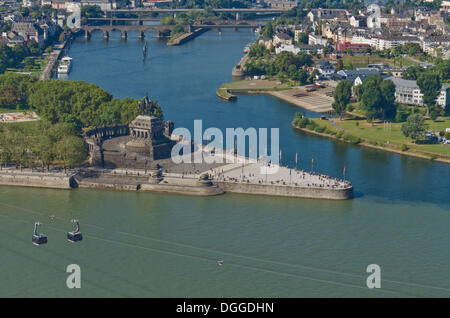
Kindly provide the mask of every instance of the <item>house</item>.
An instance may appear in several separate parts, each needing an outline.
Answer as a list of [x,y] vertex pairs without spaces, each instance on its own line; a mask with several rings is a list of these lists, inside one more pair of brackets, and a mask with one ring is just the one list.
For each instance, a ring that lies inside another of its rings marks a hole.
[[300,51],[300,52],[304,52],[308,54],[313,54],[311,53],[317,52],[317,54],[323,54],[323,52],[324,46],[320,45],[315,45],[303,44],[299,44],[301,45],[297,45],[297,46]]
[[350,17],[349,20],[350,25],[356,28],[362,28],[367,27],[367,17],[358,15],[358,16],[353,15],[353,16]]
[[273,45],[276,46],[281,45],[279,44],[290,45],[292,44],[292,37],[290,36],[286,33],[283,33],[279,32],[281,33],[276,33],[273,38]]
[[342,70],[337,72],[337,75],[341,76],[345,81],[351,82],[354,86],[362,84],[365,79],[366,78],[371,75],[378,74],[380,74],[379,70],[375,68],[358,68],[355,70]]
[[0,40],[1,43],[5,44],[10,47],[14,47],[16,45],[22,45],[24,44],[24,40],[22,36],[19,35],[14,32],[10,31],[11,32],[3,32],[1,37]]
[[350,52],[357,53],[363,51],[367,49],[369,49],[372,47],[368,44],[364,44],[356,43],[344,42],[346,43],[338,43],[337,47],[337,51],[340,52],[345,52],[349,49],[352,51]]
[[293,54],[297,54],[301,52],[303,52],[309,54],[313,53],[315,51],[319,54],[323,54],[323,48],[325,47],[318,45],[308,45],[304,44],[298,45],[286,44],[282,44],[275,48],[275,53],[278,54],[285,51],[292,52]]
[[422,42],[422,49],[424,52],[431,53],[430,51],[436,47],[449,47],[450,45],[450,38],[449,34],[444,36],[432,36],[424,38]]
[[81,4],[79,2],[71,1],[67,1],[66,0],[65,5],[66,12],[73,13],[73,12],[77,12],[81,10]]
[[58,10],[65,10],[66,8],[66,0],[52,0],[51,3],[53,9]]
[[300,50],[297,46],[290,44],[281,44],[275,48],[275,52],[278,56],[278,54],[285,51],[290,52],[296,55],[297,54],[301,51]]
[[[416,81],[412,80],[408,80],[392,77],[387,78],[392,80],[396,87],[395,98],[398,103],[413,105],[423,106],[423,95],[420,90],[419,86],[417,85]],[[441,91],[436,100],[436,103],[443,108],[446,108],[450,103],[450,99],[448,95],[449,89],[450,87],[446,85],[442,85]]]
[[393,77],[398,78],[402,78],[403,73],[403,69],[394,69],[389,72],[391,73]]
[[327,38],[323,36],[313,34],[309,34],[308,40],[308,44],[311,45],[318,45],[327,46],[328,44],[328,38]]
[[268,50],[270,50],[273,46],[273,42],[272,38],[268,37],[261,37],[258,42],[260,44],[264,44],[265,48]]
[[291,9],[297,6],[298,4],[297,0],[265,0],[265,1],[271,8],[284,9],[290,10]]
[[315,9],[312,9],[307,15],[310,21],[313,25],[317,25],[320,20],[336,20],[347,21],[347,17],[349,14],[348,10],[342,9],[328,9],[319,8]]
[[15,22],[12,27],[12,31],[17,34],[21,36],[25,41],[28,41],[33,40],[40,45],[43,43],[44,39],[44,32],[37,24],[30,22]]
[[112,9],[112,5],[110,1],[108,0],[81,0],[81,6],[84,6],[91,5],[89,6],[96,5],[100,7],[102,11],[109,11]]
[[445,1],[445,0],[441,2],[440,10],[441,12],[445,12],[450,13],[450,1]]
[[402,45],[406,43],[416,43],[421,44],[421,42],[419,38],[415,36],[380,36],[375,39],[376,46],[375,44],[377,50],[380,50],[391,49],[399,45]]
[[329,61],[325,60],[320,60],[315,64],[314,69],[317,69],[321,75],[326,76],[326,77],[331,75],[335,73],[335,69],[334,67]]

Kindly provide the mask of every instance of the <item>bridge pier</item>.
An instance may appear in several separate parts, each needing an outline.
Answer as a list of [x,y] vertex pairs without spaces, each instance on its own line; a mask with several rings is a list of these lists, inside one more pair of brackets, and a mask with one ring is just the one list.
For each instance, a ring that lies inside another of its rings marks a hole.
[[127,31],[121,31],[121,38],[122,40],[126,40],[127,38]]
[[85,30],[85,38],[87,41],[90,37],[90,34],[88,30]]
[[106,30],[104,30],[103,33],[103,38],[106,40],[110,39],[109,38],[109,32]]
[[144,31],[139,31],[139,37],[138,35],[139,39],[143,39],[145,36],[145,35]]

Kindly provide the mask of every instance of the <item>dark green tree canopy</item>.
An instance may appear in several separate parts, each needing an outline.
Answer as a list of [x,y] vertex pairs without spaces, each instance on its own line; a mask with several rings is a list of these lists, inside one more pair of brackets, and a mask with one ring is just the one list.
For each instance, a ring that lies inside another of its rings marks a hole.
[[423,138],[424,135],[426,131],[427,126],[425,125],[425,121],[424,117],[420,114],[413,114],[409,116],[408,117],[406,121],[406,122],[402,124],[401,128],[402,132],[406,137],[410,137],[414,140],[416,141],[422,138]]
[[417,80],[417,84],[419,87],[423,96],[423,102],[426,106],[430,107],[436,105],[436,99],[440,92],[442,86],[441,84],[439,75],[430,73],[424,73],[419,76]]
[[352,84],[349,82],[345,81],[341,81],[336,88],[336,89],[333,95],[334,99],[332,106],[335,112],[342,118],[343,113],[344,113],[351,98],[351,94]]

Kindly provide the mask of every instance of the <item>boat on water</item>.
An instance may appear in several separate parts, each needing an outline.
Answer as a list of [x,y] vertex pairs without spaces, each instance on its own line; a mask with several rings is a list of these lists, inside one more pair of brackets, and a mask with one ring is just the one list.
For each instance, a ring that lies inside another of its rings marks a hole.
[[72,58],[68,56],[66,56],[62,58],[59,65],[57,69],[57,72],[60,74],[66,74],[70,72],[71,68],[71,64]]
[[147,41],[146,40],[143,48],[143,53],[144,59],[147,53],[148,45]]

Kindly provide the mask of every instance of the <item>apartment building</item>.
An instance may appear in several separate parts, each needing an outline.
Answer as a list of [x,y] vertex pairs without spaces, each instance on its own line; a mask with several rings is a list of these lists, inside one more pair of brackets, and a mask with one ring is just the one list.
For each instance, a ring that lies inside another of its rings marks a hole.
[[[412,80],[406,80],[394,77],[390,77],[386,79],[392,80],[396,87],[395,96],[396,102],[403,104],[423,106],[423,95],[420,90],[419,86],[417,85],[416,81]],[[450,103],[448,92],[449,86],[443,85],[440,93],[436,100],[436,103],[443,108],[446,108]]]

